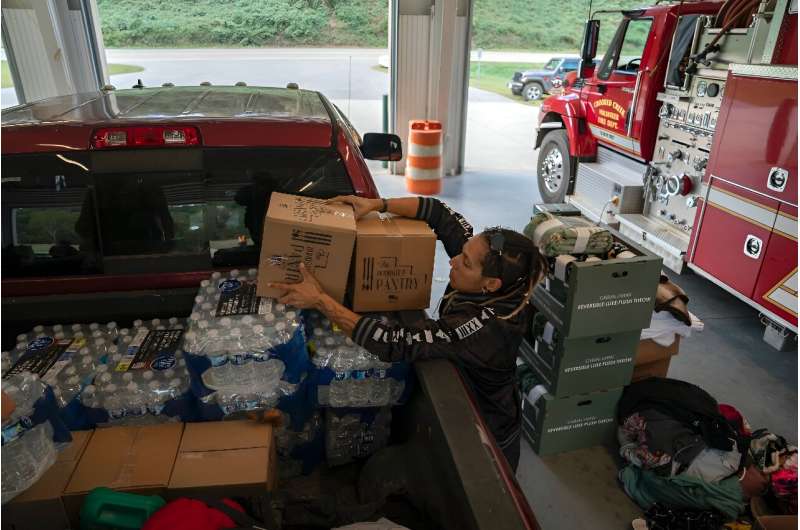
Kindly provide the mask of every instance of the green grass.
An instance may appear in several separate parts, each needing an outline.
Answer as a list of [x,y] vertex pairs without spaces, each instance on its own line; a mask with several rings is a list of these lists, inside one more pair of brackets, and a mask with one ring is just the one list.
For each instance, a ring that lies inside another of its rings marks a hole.
[[117,64],[108,64],[108,72],[109,76],[115,76],[113,75],[132,73],[143,71],[145,69],[142,67],[137,65]]
[[6,61],[2,61],[0,65],[0,88],[9,88],[14,86],[13,82],[8,65]]
[[[117,64],[108,64],[109,77],[119,74],[133,73],[143,71],[143,67],[137,65]],[[7,61],[2,61],[0,65],[0,74],[2,74],[0,81],[0,88],[10,88],[14,86]]]
[[[512,78],[514,72],[540,68],[544,65],[540,64],[518,63],[494,63],[480,62],[480,76],[478,73],[479,62],[471,62],[470,67],[470,86],[484,90],[490,91],[520,102],[524,102],[521,96],[514,96],[506,85]],[[528,104],[538,105],[541,101],[533,101]]]
[[[521,96],[514,96],[506,85],[510,81],[514,72],[519,71],[542,68],[543,64],[521,63],[494,63],[480,62],[480,76],[478,76],[478,62],[471,62],[470,67],[470,86],[498,94],[518,102],[533,105],[539,105],[541,101],[524,102]],[[375,65],[370,68],[375,71],[386,73],[388,74],[388,70],[379,65]]]
[[[171,0],[97,0],[106,47],[249,47],[272,46],[328,46],[387,47],[388,0]],[[472,49],[535,51],[577,51],[581,40],[583,25],[588,13],[588,0],[564,0],[554,5],[551,0],[474,0]],[[605,50],[619,19],[619,15],[601,15],[600,53]],[[593,0],[593,10],[638,7],[642,0]]]

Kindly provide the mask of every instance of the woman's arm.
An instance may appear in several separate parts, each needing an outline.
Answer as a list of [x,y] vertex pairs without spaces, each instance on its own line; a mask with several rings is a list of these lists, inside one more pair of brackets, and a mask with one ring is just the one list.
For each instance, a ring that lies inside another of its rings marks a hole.
[[419,326],[409,327],[384,323],[380,320],[355,313],[337,302],[323,291],[317,281],[301,263],[300,270],[304,280],[296,284],[273,283],[269,286],[286,291],[278,301],[302,309],[315,309],[319,311],[340,328],[358,344],[384,361],[391,362],[403,360],[408,361],[431,358],[445,358],[456,359],[463,348],[462,341],[477,333],[485,334],[489,331],[488,321],[494,318],[494,312],[489,308],[482,308],[480,314],[465,320],[427,320]]
[[354,209],[356,220],[371,212],[381,210],[385,200],[388,212],[396,215],[425,221],[433,230],[444,246],[448,256],[452,257],[460,254],[464,244],[473,234],[473,228],[464,218],[461,214],[452,210],[444,203],[435,198],[421,197],[410,197],[386,199],[370,199],[351,195],[352,196],[338,196],[328,201],[350,204]]

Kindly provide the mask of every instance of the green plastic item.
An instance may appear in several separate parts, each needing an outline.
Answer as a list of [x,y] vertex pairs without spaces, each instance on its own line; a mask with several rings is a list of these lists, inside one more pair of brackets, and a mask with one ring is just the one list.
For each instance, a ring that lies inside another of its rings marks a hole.
[[80,516],[81,530],[139,530],[151,515],[167,503],[159,496],[147,496],[121,492],[117,492],[105,487],[100,487],[92,490],[88,495],[81,509]]

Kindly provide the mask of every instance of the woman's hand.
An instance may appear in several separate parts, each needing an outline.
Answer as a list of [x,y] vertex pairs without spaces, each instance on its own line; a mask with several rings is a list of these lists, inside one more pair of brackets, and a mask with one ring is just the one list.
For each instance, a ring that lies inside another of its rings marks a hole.
[[269,287],[279,289],[285,291],[278,301],[285,304],[301,309],[317,308],[325,294],[321,286],[311,273],[307,271],[305,265],[301,262],[299,269],[303,279],[300,282],[291,284],[287,283],[269,283]]
[[365,215],[371,212],[380,210],[383,204],[382,199],[372,199],[350,195],[345,196],[338,196],[328,200],[327,203],[341,203],[351,205],[354,209],[356,219],[360,219]]

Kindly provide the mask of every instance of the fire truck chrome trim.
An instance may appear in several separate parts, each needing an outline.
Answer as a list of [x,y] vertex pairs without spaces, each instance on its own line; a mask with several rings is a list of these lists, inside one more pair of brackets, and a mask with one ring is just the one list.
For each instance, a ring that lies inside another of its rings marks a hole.
[[747,64],[731,64],[729,67],[730,72],[734,75],[749,77],[768,78],[786,80],[798,80],[798,67],[769,65]]

